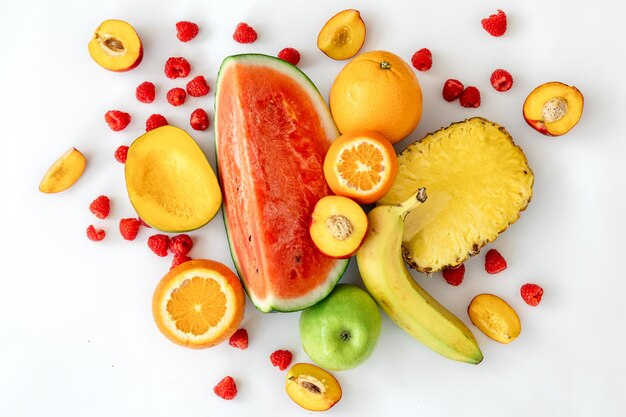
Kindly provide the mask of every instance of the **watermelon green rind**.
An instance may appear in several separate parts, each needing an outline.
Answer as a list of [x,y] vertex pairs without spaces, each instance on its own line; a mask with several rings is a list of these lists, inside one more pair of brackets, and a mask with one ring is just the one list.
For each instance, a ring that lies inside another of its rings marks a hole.
[[[248,65],[259,65],[269,67],[282,73],[297,81],[298,83],[309,96],[319,117],[321,125],[328,138],[336,138],[340,134],[334,123],[330,112],[322,96],[312,81],[301,71],[296,67],[278,58],[261,54],[242,54],[230,56],[224,59],[219,70],[216,84],[215,103],[215,148],[217,154],[219,147],[219,131],[220,127],[218,116],[219,97],[221,90],[221,77],[225,70],[230,64],[242,63]],[[250,299],[257,309],[263,312],[269,312],[273,311],[288,312],[301,310],[311,306],[326,297],[333,289],[348,267],[349,259],[335,261],[333,268],[328,273],[323,285],[318,286],[314,291],[307,292],[306,296],[290,299],[282,299],[270,296],[262,300],[257,298],[254,293],[249,289],[245,279],[241,280],[244,287]],[[235,267],[241,278],[243,272],[233,246],[233,240],[229,226],[227,210],[223,207],[222,211],[230,252]],[[215,157],[218,165],[217,173],[219,177],[219,157]]]

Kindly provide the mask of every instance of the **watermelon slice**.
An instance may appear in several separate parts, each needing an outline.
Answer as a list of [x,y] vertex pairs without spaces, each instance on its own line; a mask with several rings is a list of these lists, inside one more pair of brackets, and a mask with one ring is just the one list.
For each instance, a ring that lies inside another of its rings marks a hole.
[[233,261],[252,303],[262,312],[300,310],[315,304],[330,293],[346,269],[348,261],[329,258],[316,248],[309,235],[310,216],[314,206],[319,199],[332,193],[323,175],[323,161],[330,144],[339,134],[324,100],[310,79],[294,66],[274,57],[257,54],[230,56],[223,61],[218,75],[215,104],[215,136],[219,178],[223,193],[223,214]]

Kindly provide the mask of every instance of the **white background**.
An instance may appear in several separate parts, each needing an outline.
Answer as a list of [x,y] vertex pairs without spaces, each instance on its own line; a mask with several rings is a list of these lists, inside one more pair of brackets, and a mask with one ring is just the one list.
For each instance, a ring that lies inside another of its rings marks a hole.
[[[134,242],[124,242],[117,231],[118,218],[134,215],[124,188],[123,167],[113,159],[113,150],[140,135],[147,115],[161,112],[174,124],[189,130],[188,115],[198,106],[213,112],[213,95],[192,99],[177,109],[166,103],[165,91],[186,81],[166,79],[162,66],[169,56],[185,56],[192,64],[192,75],[204,74],[213,89],[220,61],[229,54],[248,52],[275,54],[286,45],[301,50],[300,68],[311,77],[325,97],[344,62],[331,61],[316,48],[316,36],[327,19],[344,8],[359,8],[368,28],[363,50],[388,49],[409,60],[413,52],[425,46],[433,51],[434,65],[431,71],[417,74],[424,92],[423,120],[413,134],[397,150],[433,130],[471,116],[482,116],[504,125],[526,153],[536,177],[533,200],[521,219],[491,245],[505,255],[510,268],[493,277],[483,270],[484,252],[467,262],[466,281],[459,287],[448,286],[437,273],[430,278],[415,274],[420,283],[472,327],[486,358],[478,367],[449,361],[429,351],[385,318],[378,347],[372,357],[357,369],[335,373],[343,388],[343,399],[326,415],[343,416],[415,415],[420,416],[623,416],[626,403],[624,298],[625,164],[623,48],[626,38],[618,1],[352,1],[133,1],[109,0],[105,2],[61,1],[12,2],[1,0],[0,126],[0,233],[0,414],[7,416],[295,416],[312,414],[292,403],[283,389],[286,373],[272,367],[267,357],[279,347],[294,351],[294,361],[309,361],[298,340],[298,313],[262,315],[249,302],[243,324],[250,333],[250,349],[241,352],[225,344],[208,350],[195,351],[176,346],[160,335],[151,317],[150,302],[154,287],[171,262],[153,255],[145,244],[150,232],[144,228]],[[521,116],[522,101],[536,85],[554,80],[577,86],[586,97],[582,122],[561,138],[546,138],[528,127]],[[128,73],[110,73],[92,62],[86,46],[99,22],[109,18],[125,19],[136,27],[145,45],[145,58],[139,67]],[[520,313],[523,334],[510,345],[499,345],[471,326],[465,310],[473,295],[492,291],[507,300]],[[89,164],[82,178],[69,190],[56,196],[39,193],[38,182],[51,163],[72,145],[84,152]],[[217,259],[232,267],[220,214],[209,225],[191,233],[196,243],[190,256]],[[479,109],[466,109],[441,99],[442,84],[449,77],[480,88],[483,102]],[[502,39],[484,33],[479,21],[499,8],[506,10],[510,27]],[[133,122],[124,132],[111,132],[102,118],[109,108],[130,111]],[[519,287],[530,280],[545,288],[544,300],[537,309],[525,305],[519,296]],[[215,396],[211,388],[226,374],[235,377],[240,394],[230,403]],[[508,93],[498,93],[489,85],[489,76],[496,67],[511,71],[516,83]],[[198,37],[185,45],[176,39],[174,25],[178,20],[193,20],[202,27]],[[260,38],[252,45],[238,45],[230,36],[240,20],[255,26]],[[99,221],[88,211],[89,202],[102,193],[112,198],[110,218]],[[133,89],[145,79],[157,84],[158,98],[150,105],[136,102]],[[214,165],[213,135],[211,130],[193,134]],[[84,235],[90,223],[108,232],[106,240],[93,244]],[[342,281],[360,284],[355,261]]]

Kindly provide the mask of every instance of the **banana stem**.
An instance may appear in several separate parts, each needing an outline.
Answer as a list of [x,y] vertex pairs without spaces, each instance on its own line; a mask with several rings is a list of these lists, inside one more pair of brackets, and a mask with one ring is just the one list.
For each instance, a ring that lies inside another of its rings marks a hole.
[[399,209],[400,215],[403,219],[407,216],[409,212],[413,209],[426,201],[427,199],[426,189],[423,187],[421,187],[413,194],[406,200],[396,206]]

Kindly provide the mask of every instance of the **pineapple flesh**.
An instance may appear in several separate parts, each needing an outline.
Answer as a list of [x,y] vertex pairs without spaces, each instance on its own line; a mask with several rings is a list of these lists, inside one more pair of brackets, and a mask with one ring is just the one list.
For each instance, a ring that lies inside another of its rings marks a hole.
[[382,204],[396,204],[402,202],[421,187],[425,187],[428,197],[425,203],[410,212],[405,220],[403,240],[403,256],[408,264],[419,271],[428,273],[459,265],[469,257],[478,253],[481,248],[493,240],[517,219],[530,202],[534,177],[523,152],[504,128],[483,118],[471,118],[429,134],[421,140],[410,145],[398,157],[398,173],[391,190],[377,203]]

